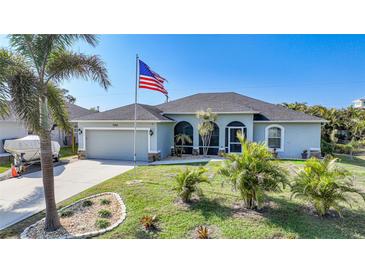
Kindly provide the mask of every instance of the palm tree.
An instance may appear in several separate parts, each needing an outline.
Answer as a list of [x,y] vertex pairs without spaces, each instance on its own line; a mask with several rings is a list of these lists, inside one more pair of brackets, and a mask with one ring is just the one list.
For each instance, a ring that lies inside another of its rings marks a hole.
[[178,195],[182,200],[182,201],[186,203],[190,202],[193,193],[197,193],[198,196],[203,197],[203,192],[199,185],[202,183],[209,183],[209,179],[203,174],[207,171],[204,167],[200,167],[195,169],[190,170],[188,168],[178,173],[175,178],[175,183],[174,190],[177,191]]
[[320,216],[325,216],[331,208],[335,209],[340,215],[342,204],[345,203],[350,204],[352,197],[350,194],[359,194],[365,201],[365,194],[354,187],[353,178],[350,172],[337,166],[336,164],[337,158],[327,157],[323,161],[315,158],[312,158],[305,162],[304,168],[300,171],[291,186],[292,196],[302,198],[313,205]]
[[69,130],[69,122],[63,94],[58,85],[61,81],[75,77],[79,77],[96,81],[106,90],[110,84],[104,63],[98,56],[72,52],[68,49],[77,41],[82,40],[95,47],[98,41],[95,35],[35,35],[9,35],[12,52],[2,49],[0,54],[1,94],[6,94],[19,118],[25,122],[30,130],[38,134],[40,138],[41,160],[43,182],[46,206],[45,231],[55,231],[60,227],[60,223],[55,203],[53,167],[50,130],[52,121],[62,128]]
[[198,130],[202,140],[203,154],[205,156],[207,156],[209,148],[211,137],[214,130],[214,123],[217,119],[217,114],[212,112],[213,111],[209,108],[205,111],[197,111],[196,116],[200,121],[198,125]]
[[182,133],[175,135],[175,143],[176,151],[178,156],[182,157],[182,155],[184,151],[184,146],[187,142],[187,144],[191,144],[192,142],[192,140],[189,135],[187,135]]
[[265,193],[267,191],[277,192],[281,190],[280,185],[284,186],[288,183],[287,178],[287,174],[285,170],[279,166],[278,162],[273,160],[273,157],[264,144],[255,143],[251,143],[245,140],[241,134],[238,134],[238,138],[242,146],[242,154],[225,154],[226,159],[219,170],[219,174],[223,176],[226,182],[230,183],[233,187],[233,190],[238,190],[240,195],[244,202],[246,207],[250,209],[260,208],[263,202]]
[[354,137],[358,139],[360,139],[364,137],[365,127],[365,120],[357,118],[355,118],[351,120],[353,124],[353,128],[352,132]]

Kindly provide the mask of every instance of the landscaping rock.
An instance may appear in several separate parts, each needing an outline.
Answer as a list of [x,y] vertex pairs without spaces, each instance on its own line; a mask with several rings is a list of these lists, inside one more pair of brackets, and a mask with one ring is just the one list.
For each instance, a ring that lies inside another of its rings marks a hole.
[[[104,233],[113,229],[122,223],[126,216],[126,208],[120,196],[116,193],[102,193],[100,194],[94,195],[78,201],[60,210],[59,212],[65,211],[65,210],[74,212],[71,216],[60,218],[61,224],[61,228],[53,232],[45,232],[44,228],[45,218],[39,221],[25,229],[21,235],[21,238],[40,239],[57,239],[80,238],[90,238]],[[96,220],[100,219],[98,212],[104,209],[110,211],[112,215],[107,219],[111,225],[104,229],[98,229],[96,225]],[[82,203],[87,200],[94,202],[90,207],[83,207]],[[110,204],[106,205],[102,205],[100,201],[104,199],[110,200]]]

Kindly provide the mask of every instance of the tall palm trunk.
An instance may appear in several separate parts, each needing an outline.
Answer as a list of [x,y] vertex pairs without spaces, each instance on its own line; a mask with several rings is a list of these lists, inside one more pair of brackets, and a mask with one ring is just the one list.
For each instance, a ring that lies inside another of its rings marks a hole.
[[52,155],[52,151],[50,131],[49,123],[48,118],[48,113],[47,98],[43,97],[41,101],[41,108],[40,106],[41,114],[41,123],[43,131],[40,135],[41,162],[43,182],[44,191],[46,206],[45,231],[53,231],[57,230],[60,226],[60,222],[56,206],[54,187],[53,160]]

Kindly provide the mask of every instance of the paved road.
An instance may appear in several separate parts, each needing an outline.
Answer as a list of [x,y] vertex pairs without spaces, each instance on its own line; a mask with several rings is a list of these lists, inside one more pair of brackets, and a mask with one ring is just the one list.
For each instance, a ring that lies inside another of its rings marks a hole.
[[[44,195],[43,191],[41,171],[25,175],[20,178],[14,178],[0,182],[0,230],[5,228],[45,209]],[[59,202],[64,200],[106,180],[133,168],[133,163],[128,162],[105,160],[82,160],[66,165],[58,166],[54,168],[56,201]]]

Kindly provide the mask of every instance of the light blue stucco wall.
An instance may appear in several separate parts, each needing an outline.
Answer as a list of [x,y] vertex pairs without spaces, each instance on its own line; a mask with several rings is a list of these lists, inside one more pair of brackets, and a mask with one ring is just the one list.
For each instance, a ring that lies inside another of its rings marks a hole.
[[157,123],[157,149],[161,154],[161,158],[165,158],[171,154],[171,146],[173,146],[174,139],[174,129],[175,123]]
[[[219,140],[219,146],[222,150],[225,146],[225,129],[228,124],[233,121],[239,121],[246,125],[247,131],[247,136],[248,140],[258,142],[265,142],[265,128],[270,125],[275,124],[281,125],[284,129],[284,151],[279,152],[279,157],[286,158],[300,158],[303,150],[309,150],[312,148],[320,148],[321,132],[321,123],[258,123],[253,122],[253,114],[219,114],[216,122],[219,128],[220,135]],[[194,114],[172,114],[167,116],[175,120],[176,122],[167,123],[143,122],[137,123],[137,128],[150,128],[154,133],[150,138],[150,151],[155,152],[160,151],[162,159],[166,157],[170,154],[173,143],[174,127],[177,122],[186,121],[190,123],[193,127],[193,133],[194,137],[193,144],[195,148],[199,148],[198,120]],[[79,148],[82,150],[84,146],[83,142],[84,140],[85,128],[90,127],[96,127],[113,128],[118,127],[129,128],[133,128],[133,122],[79,122],[78,125],[82,132],[79,136]]]
[[253,141],[258,142],[265,142],[265,128],[270,125],[276,124],[284,127],[284,151],[278,153],[279,157],[286,158],[300,158],[303,150],[308,150],[308,151],[312,148],[320,149],[321,133],[321,123],[254,123],[254,128]]
[[[251,141],[253,140],[253,114],[219,114],[216,123],[219,128],[219,148],[224,150],[225,146],[225,129],[227,125],[231,122],[236,121],[242,122],[246,126],[247,130],[247,139]],[[193,127],[193,144],[194,148],[199,148],[199,135],[198,128],[199,120],[197,119],[195,114],[165,114],[170,118],[176,121],[176,122],[185,121],[189,122]]]

